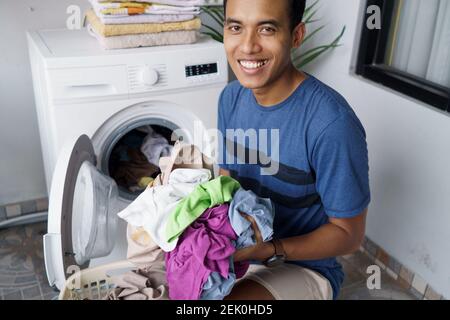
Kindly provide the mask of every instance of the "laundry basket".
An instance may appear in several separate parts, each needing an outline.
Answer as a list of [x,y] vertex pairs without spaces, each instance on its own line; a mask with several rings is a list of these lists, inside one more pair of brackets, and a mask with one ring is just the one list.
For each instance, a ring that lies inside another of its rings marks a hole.
[[76,272],[67,279],[65,284],[59,295],[59,300],[100,300],[106,297],[115,287],[114,278],[116,276],[137,268],[134,264],[129,261],[125,260],[100,266],[86,269]]

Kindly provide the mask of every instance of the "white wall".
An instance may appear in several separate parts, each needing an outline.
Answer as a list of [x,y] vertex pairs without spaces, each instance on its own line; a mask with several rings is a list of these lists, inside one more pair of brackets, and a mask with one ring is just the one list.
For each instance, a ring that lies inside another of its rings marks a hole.
[[34,99],[25,32],[31,30],[53,28],[65,28],[68,15],[65,10],[71,5],[78,5],[83,13],[89,6],[88,0],[0,0],[0,143],[0,206],[13,203],[43,198],[47,196],[42,160],[37,120],[34,103]]
[[25,32],[29,29],[56,28],[65,27],[67,17],[66,10],[69,5],[79,5],[84,10],[88,5],[88,0],[0,0],[0,142],[0,205],[46,197],[46,191],[37,121],[34,105],[34,100]]
[[340,92],[350,103],[361,120],[366,130],[369,148],[372,201],[370,207],[367,224],[367,236],[378,244],[390,254],[423,278],[440,293],[450,299],[450,120],[450,116],[388,89],[380,86],[351,74],[352,58],[358,42],[359,17],[363,15],[362,8],[363,0],[321,0],[320,14],[324,22],[328,23],[327,31],[315,40],[331,40],[343,25],[347,25],[347,31],[342,41],[344,45],[325,57],[317,61],[307,69],[320,79]]

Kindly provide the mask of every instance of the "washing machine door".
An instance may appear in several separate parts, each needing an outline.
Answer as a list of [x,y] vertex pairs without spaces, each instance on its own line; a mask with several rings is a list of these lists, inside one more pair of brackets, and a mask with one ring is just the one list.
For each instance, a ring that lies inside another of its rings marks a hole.
[[117,204],[118,194],[118,188],[114,180],[100,172],[96,166],[96,157],[91,140],[85,134],[77,139],[72,140],[64,146],[58,160],[53,176],[49,200],[48,232],[44,237],[44,253],[47,276],[51,286],[55,286],[61,290],[65,283],[66,278],[75,272],[88,266],[90,259],[106,256],[114,249],[118,208]]

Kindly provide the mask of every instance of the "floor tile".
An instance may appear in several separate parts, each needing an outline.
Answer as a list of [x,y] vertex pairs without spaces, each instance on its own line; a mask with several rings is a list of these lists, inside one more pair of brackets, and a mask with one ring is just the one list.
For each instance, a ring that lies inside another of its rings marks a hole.
[[421,294],[424,295],[426,290],[427,284],[425,280],[417,274],[415,274],[415,275],[412,282],[412,287],[416,290]]
[[23,300],[22,295],[20,290],[16,290],[14,291],[4,295],[4,300]]
[[22,294],[24,299],[36,299],[41,298],[41,293],[40,289],[38,285],[35,285],[35,286],[27,288],[22,289]]
[[17,217],[21,215],[21,209],[20,205],[16,204],[15,205],[11,205],[6,207],[6,215],[8,219],[11,219]]
[[345,274],[344,279],[342,286],[342,288],[345,288],[352,285],[356,283],[360,283],[362,281],[366,282],[366,277],[356,268],[346,260],[344,259],[339,259],[339,261],[343,267],[344,273]]
[[426,291],[425,293],[425,297],[429,300],[439,300],[441,299],[441,295],[439,294],[433,289],[429,286],[428,286]]
[[346,259],[353,267],[361,271],[362,273],[367,274],[367,268],[370,266],[375,264],[366,254],[358,251],[359,252],[357,252]]

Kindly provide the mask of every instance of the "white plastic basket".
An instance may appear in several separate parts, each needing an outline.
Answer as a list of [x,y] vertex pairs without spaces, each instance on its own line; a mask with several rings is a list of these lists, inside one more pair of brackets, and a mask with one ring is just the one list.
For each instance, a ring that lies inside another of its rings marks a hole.
[[136,266],[132,263],[126,260],[117,262],[95,267],[82,270],[75,273],[67,279],[63,289],[60,291],[59,300],[99,300],[103,299],[115,288],[114,277],[120,274],[123,274],[131,270],[136,269]]

